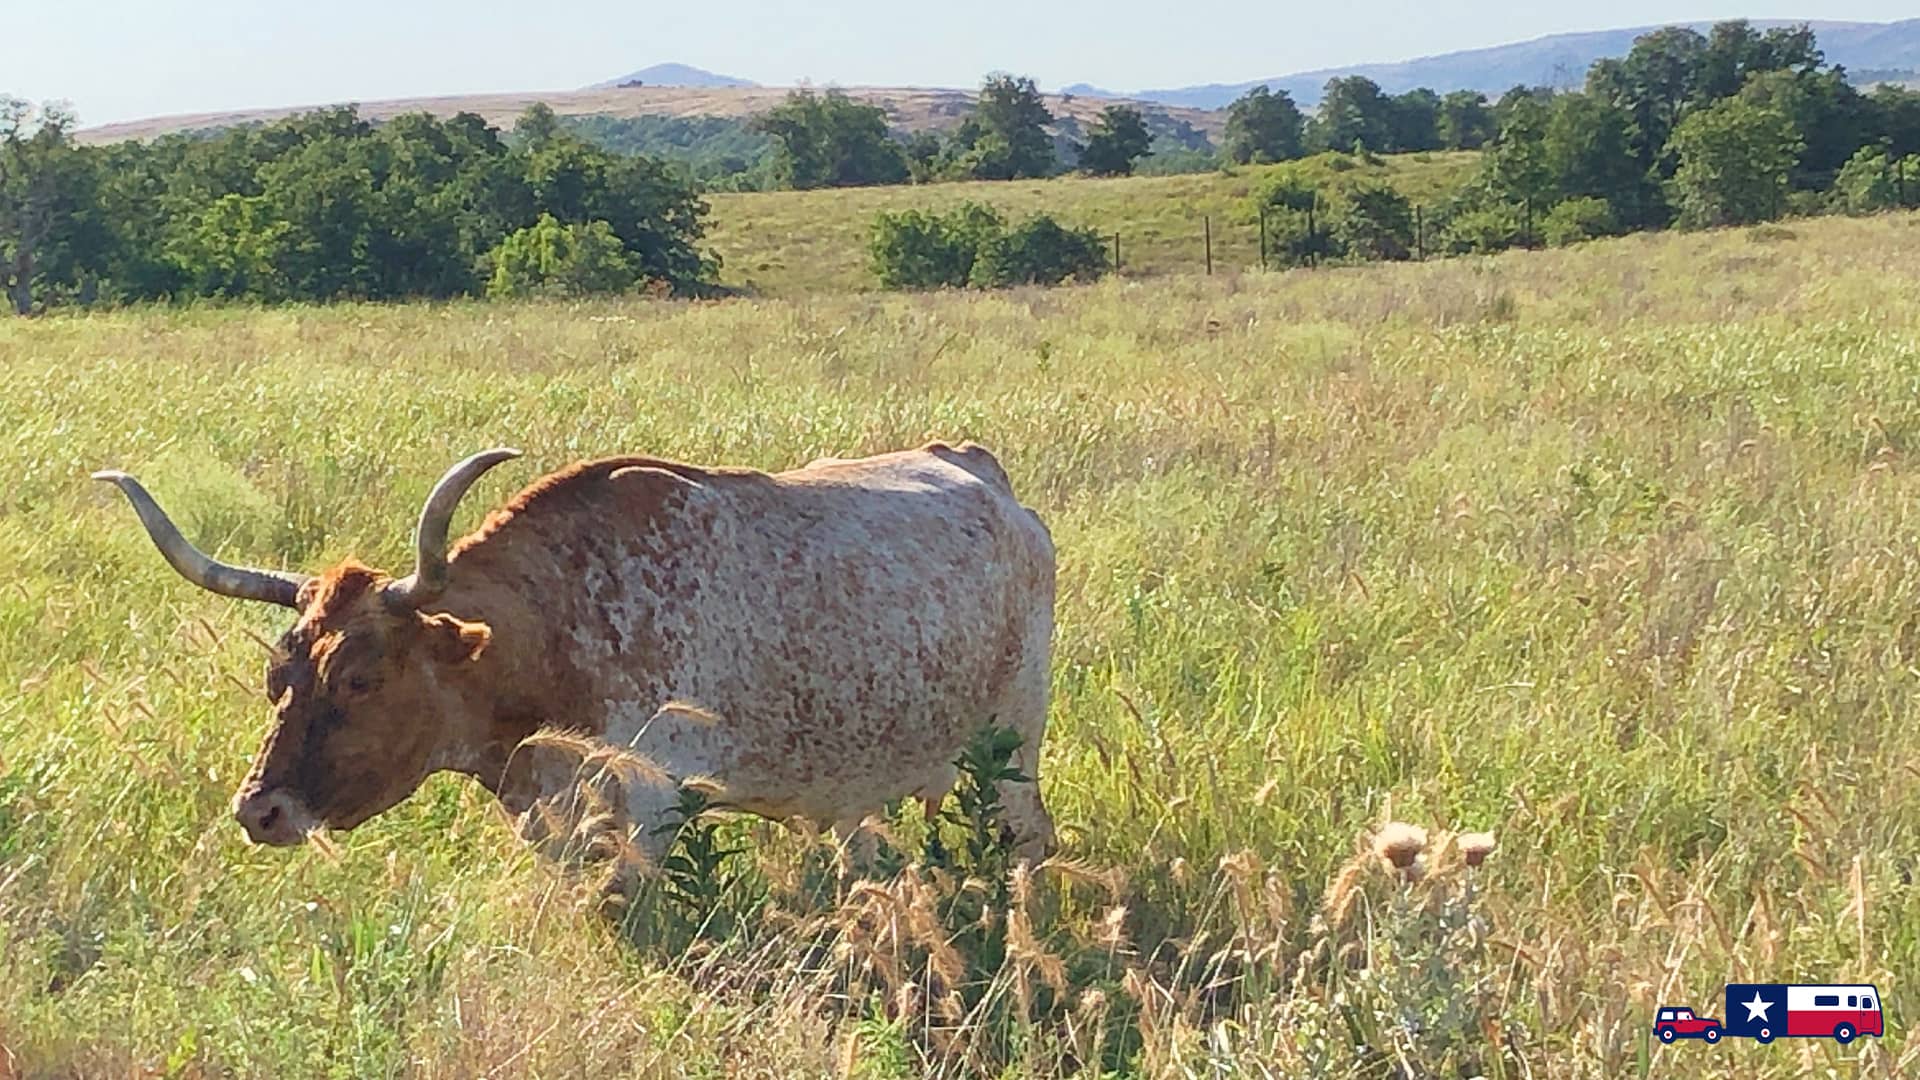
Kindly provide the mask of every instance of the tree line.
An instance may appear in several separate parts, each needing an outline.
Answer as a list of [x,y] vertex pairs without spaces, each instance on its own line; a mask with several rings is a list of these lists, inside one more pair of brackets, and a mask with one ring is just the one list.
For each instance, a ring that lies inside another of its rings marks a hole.
[[[1113,103],[1087,128],[1053,117],[1032,79],[999,74],[985,81],[975,108],[947,133],[892,131],[884,111],[835,92],[798,91],[748,125],[563,121],[536,105],[507,133],[468,113],[441,120],[421,113],[375,125],[349,108],[322,110],[278,122],[98,147],[76,144],[71,114],[0,96],[0,287],[19,313],[59,304],[221,298],[272,302],[648,290],[689,295],[713,290],[718,260],[703,250],[703,190],[723,185],[736,165],[754,173],[739,186],[812,188],[961,179],[1012,180],[1080,172],[1123,176],[1153,161],[1157,134],[1137,108]],[[1704,34],[1672,27],[1641,36],[1626,56],[1596,62],[1577,91],[1518,86],[1495,101],[1475,92],[1387,94],[1365,77],[1336,78],[1311,116],[1283,93],[1257,86],[1227,109],[1222,164],[1282,162],[1329,151],[1364,162],[1379,154],[1473,149],[1482,155],[1476,177],[1419,219],[1392,190],[1346,189],[1326,207],[1302,176],[1281,174],[1262,186],[1257,207],[1279,261],[1401,257],[1410,251],[1481,251],[1651,228],[1737,224],[1833,209],[1862,211],[1920,203],[1920,92],[1885,85],[1863,92],[1824,58],[1807,26],[1759,30],[1735,20]],[[1013,228],[897,220],[877,250],[941,252],[926,280],[1004,281],[1090,275],[1094,246],[1031,222]],[[620,149],[665,146],[673,162]]]
[[[1813,31],[1805,26],[1758,30],[1743,20],[1720,23],[1707,34],[1676,26],[1643,35],[1626,56],[1598,61],[1577,91],[1517,86],[1494,101],[1479,92],[1417,89],[1394,96],[1362,76],[1334,78],[1314,112],[1301,109],[1286,92],[1257,86],[1228,106],[1219,164],[1274,164],[1328,151],[1374,154],[1480,149],[1488,158],[1473,210],[1516,205],[1515,233],[1535,233],[1549,208],[1569,200],[1598,200],[1617,229],[1731,223],[1825,206],[1817,196],[1844,187],[1853,202],[1876,168],[1900,184],[1898,163],[1920,150],[1920,92],[1886,84],[1863,93],[1840,67],[1826,65]],[[755,123],[776,141],[776,170],[783,185],[804,188],[965,179],[1017,179],[1048,176],[1074,169],[1093,175],[1126,175],[1154,151],[1147,118],[1131,105],[1110,104],[1083,142],[1048,134],[1058,124],[1030,79],[996,75],[984,82],[976,111],[949,134],[893,135],[883,110],[835,92],[800,91]],[[1602,211],[1584,202],[1578,212],[1590,218]],[[1187,157],[1190,168],[1213,163]]]
[[1031,78],[997,75],[985,80],[973,110],[949,133],[926,131],[896,137],[882,108],[856,101],[837,89],[792,91],[783,103],[752,121],[754,129],[777,139],[776,174],[784,186],[801,189],[959,180],[1009,180],[1048,177],[1066,170],[1070,158],[1080,170],[1098,176],[1130,175],[1139,161],[1150,153],[1153,137],[1141,111],[1125,104],[1107,107],[1082,142],[1050,133],[1056,120]]
[[632,289],[693,293],[711,288],[718,262],[699,248],[706,210],[687,177],[651,158],[616,154],[567,131],[545,106],[533,106],[508,134],[467,113],[444,119],[413,113],[376,126],[348,107],[317,111],[264,125],[97,147],[76,144],[69,112],[0,98],[0,280],[16,313],[59,304],[217,298],[271,302],[422,298]]
[[1352,134],[1351,150],[1362,161],[1375,152],[1480,148],[1480,168],[1468,184],[1417,213],[1404,197],[1381,184],[1358,184],[1321,203],[1318,186],[1288,169],[1268,179],[1254,200],[1277,262],[1296,265],[1324,258],[1394,259],[1418,252],[1462,253],[1571,242],[1640,229],[1751,224],[1794,213],[1865,212],[1920,204],[1920,93],[1886,84],[1864,94],[1849,82],[1843,69],[1826,64],[1813,32],[1805,26],[1758,31],[1742,20],[1718,24],[1707,36],[1686,28],[1666,28],[1641,37],[1626,56],[1596,62],[1579,91],[1518,86],[1493,103],[1476,94],[1389,96],[1354,78],[1333,81],[1319,117],[1307,121],[1281,96],[1259,87],[1230,109],[1227,148],[1238,161],[1282,160]]

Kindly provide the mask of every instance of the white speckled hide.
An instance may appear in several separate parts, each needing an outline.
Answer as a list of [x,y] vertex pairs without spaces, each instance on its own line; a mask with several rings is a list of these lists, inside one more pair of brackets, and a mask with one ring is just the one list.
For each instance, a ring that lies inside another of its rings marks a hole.
[[[489,780],[513,813],[564,797],[571,771],[523,752],[507,763],[503,739],[540,727],[568,727],[650,758],[673,779],[708,776],[724,788],[719,801],[759,814],[847,827],[894,798],[943,795],[955,780],[952,762],[976,732],[993,722],[1021,733],[1020,770],[1035,778],[1047,718],[1055,556],[1044,524],[1018,503],[1000,466],[983,447],[939,445],[851,461],[828,460],[777,475],[634,458],[584,464],[534,485],[457,547],[445,610],[491,626],[491,643],[465,676],[497,686],[489,704],[464,695],[488,720],[458,724],[431,763]],[[1024,851],[1037,854],[1052,842],[1052,828],[1034,782],[1007,785],[1008,818]],[[642,845],[676,793],[671,784],[625,783],[623,800]]]

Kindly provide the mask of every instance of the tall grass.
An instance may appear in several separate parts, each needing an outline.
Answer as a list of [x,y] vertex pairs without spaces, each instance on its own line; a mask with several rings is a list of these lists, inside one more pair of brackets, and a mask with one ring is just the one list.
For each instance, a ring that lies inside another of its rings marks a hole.
[[[1914,1067],[1910,973],[1920,969],[1920,739],[1915,720],[1920,533],[1912,452],[1920,431],[1920,217],[1616,240],[1569,251],[1345,271],[1118,281],[1067,291],[736,302],[144,311],[0,324],[0,1074],[275,1076],[1127,1074],[1618,1076],[1900,1075]],[[496,469],[467,501],[462,525],[542,469],[615,450],[776,467],[915,444],[933,436],[987,442],[1052,527],[1061,555],[1055,701],[1041,775],[1064,841],[1060,862],[977,875],[931,858],[911,814],[890,823],[889,873],[859,883],[806,839],[759,821],[720,824],[704,873],[667,900],[656,877],[610,918],[590,873],[538,863],[475,785],[445,778],[326,849],[248,848],[225,805],[262,731],[261,650],[285,615],[200,594],[165,568],[116,494],[85,474],[109,465],[137,471],[201,543],[239,560],[312,569],[348,553],[398,568],[418,502],[447,463],[487,444],[525,447],[527,467]],[[1657,1003],[1715,1010],[1728,980],[1876,981],[1888,1005],[1886,1040],[1659,1046],[1648,1030]],[[977,934],[912,921],[978,899]],[[1486,830],[1499,848],[1470,868],[1465,834]],[[675,921],[691,904],[731,922]]]

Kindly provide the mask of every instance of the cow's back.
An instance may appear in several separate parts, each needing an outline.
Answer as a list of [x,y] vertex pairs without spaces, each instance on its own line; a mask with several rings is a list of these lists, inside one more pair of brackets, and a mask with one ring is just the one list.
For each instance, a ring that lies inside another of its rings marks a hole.
[[[599,564],[585,575],[592,614],[576,637],[583,675],[599,682],[591,697],[604,703],[607,738],[640,747],[675,772],[710,772],[728,786],[730,799],[762,813],[832,818],[852,801],[908,795],[944,772],[973,731],[995,716],[1021,672],[1045,665],[1054,593],[1054,549],[1039,519],[1019,505],[999,464],[983,448],[933,446],[853,461],[828,461],[783,474],[689,468],[660,462],[610,472],[603,520],[627,534],[593,546]],[[715,722],[654,721],[653,711],[667,700],[698,704]]]

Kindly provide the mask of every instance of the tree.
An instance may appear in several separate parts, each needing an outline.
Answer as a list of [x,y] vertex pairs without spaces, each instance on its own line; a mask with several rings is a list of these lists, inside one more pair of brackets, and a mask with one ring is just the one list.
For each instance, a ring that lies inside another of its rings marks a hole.
[[1317,119],[1317,145],[1329,149],[1345,150],[1355,148],[1377,153],[1387,151],[1392,145],[1393,103],[1373,81],[1362,76],[1347,76],[1333,79],[1327,83]]
[[1691,227],[1746,224],[1774,219],[1784,212],[1791,174],[1802,145],[1791,120],[1779,111],[1736,96],[1690,114],[1675,131],[1671,145],[1679,163],[1671,184],[1682,224]]
[[233,299],[248,298],[270,302],[288,299],[292,292],[275,264],[290,227],[286,222],[274,219],[263,198],[229,193],[202,208],[173,233],[167,244],[167,254],[184,276],[187,288],[196,295]]
[[1868,95],[1866,106],[1870,113],[1869,129],[1878,133],[1887,141],[1889,153],[1897,157],[1920,153],[1920,89],[1881,84]]
[[1224,152],[1232,160],[1240,164],[1277,162],[1300,157],[1303,151],[1304,116],[1286,91],[1273,92],[1264,84],[1249,90],[1229,106],[1223,141]]
[[1137,161],[1151,153],[1152,137],[1139,110],[1126,105],[1113,105],[1105,108],[1080,155],[1079,162],[1081,170],[1095,176],[1122,176],[1131,174]]
[[1769,29],[1764,34],[1755,30],[1748,21],[1742,19],[1718,23],[1712,29],[1698,57],[1693,92],[1696,101],[1709,103],[1732,96],[1739,91],[1753,73],[1791,71],[1797,74],[1812,74],[1824,60],[1812,31],[1805,25]]
[[1499,199],[1521,207],[1523,222],[1529,222],[1534,212],[1551,203],[1556,186],[1554,174],[1547,157],[1546,130],[1548,119],[1547,107],[1536,97],[1529,95],[1514,100],[1509,107],[1498,139],[1486,153],[1482,168],[1488,190]]
[[279,157],[261,169],[260,216],[279,225],[271,259],[294,297],[323,301],[353,298],[387,299],[377,280],[374,237],[391,223],[384,219],[377,190],[387,167],[369,131],[349,137],[314,139]]
[[513,130],[516,141],[527,150],[536,153],[546,149],[563,136],[558,118],[551,108],[543,102],[535,102],[524,110],[517,120]]
[[496,265],[486,259],[511,234],[538,226],[543,213],[562,227],[580,226],[578,249],[590,252],[610,234],[634,277],[690,293],[707,289],[717,262],[698,248],[706,210],[683,173],[649,157],[611,153],[580,139],[543,105],[530,109],[516,126],[512,146],[477,116],[402,115],[376,126],[348,107],[319,110],[258,126],[93,148],[73,145],[68,114],[0,99],[0,285],[17,311],[59,304],[219,296],[272,302],[455,296],[484,292]]
[[1591,196],[1615,206],[1630,208],[1633,220],[1640,220],[1643,207],[1643,175],[1631,153],[1631,119],[1621,107],[1590,94],[1572,93],[1557,96],[1551,105],[1544,130],[1544,159],[1558,195],[1564,198]]
[[695,247],[703,233],[706,205],[683,179],[653,158],[613,155],[565,133],[549,140],[542,149],[517,152],[508,163],[520,165],[531,196],[531,213],[547,213],[563,224],[608,223],[636,264],[636,272],[647,279],[658,280],[679,291],[699,291],[712,276],[717,263]]
[[1443,144],[1440,132],[1441,98],[1430,89],[1417,88],[1390,99],[1390,149],[1396,152],[1414,152],[1440,149]]
[[631,289],[640,278],[640,272],[611,226],[604,221],[565,225],[548,214],[542,214],[533,226],[509,234],[489,255],[491,270],[486,293],[491,299],[546,295],[572,297],[621,292]]
[[777,138],[781,148],[776,170],[787,186],[798,189],[904,183],[910,176],[909,164],[902,146],[891,137],[882,108],[857,103],[838,90],[829,90],[823,97],[808,90],[795,90],[779,106],[754,120],[754,129]]
[[1794,186],[1804,189],[1825,188],[1856,151],[1874,140],[1871,126],[1876,114],[1873,106],[1847,83],[1841,71],[1808,72],[1776,70],[1753,73],[1747,80],[1738,97],[1787,116],[1804,145],[1793,172]]
[[921,131],[909,135],[903,148],[911,179],[917,183],[928,182],[936,178],[941,165],[944,147],[939,134],[929,131]]
[[74,194],[65,183],[80,165],[69,133],[74,117],[56,106],[37,109],[22,99],[0,97],[0,280],[18,315],[32,312],[35,286],[50,250],[71,223]]
[[1031,78],[996,75],[985,80],[974,114],[956,135],[956,168],[965,175],[978,179],[1021,179],[1051,175],[1057,165],[1054,144],[1046,129],[1053,120]]
[[1497,129],[1485,95],[1474,91],[1461,90],[1448,93],[1441,101],[1439,121],[1439,134],[1443,148],[1454,150],[1479,149],[1493,138]]
[[1633,118],[1634,152],[1644,170],[1669,175],[1672,157],[1663,152],[1688,102],[1695,96],[1707,42],[1698,32],[1682,27],[1666,27],[1637,38],[1627,56],[1615,65],[1602,62],[1595,71],[1604,73],[1602,89]]

